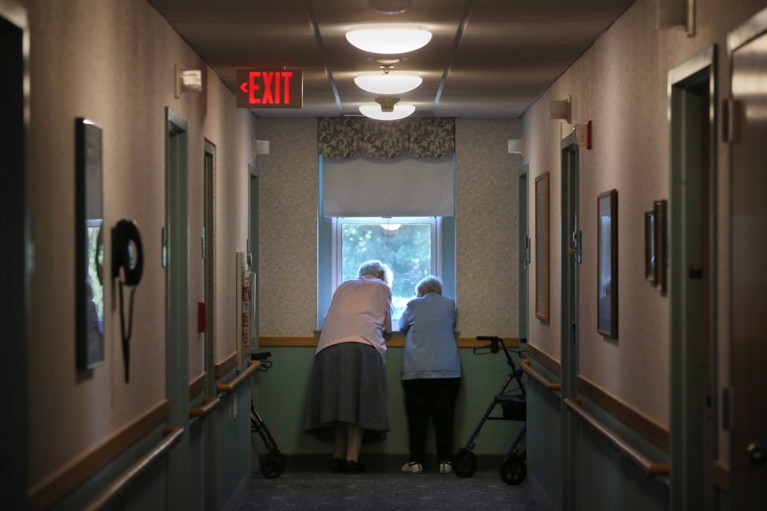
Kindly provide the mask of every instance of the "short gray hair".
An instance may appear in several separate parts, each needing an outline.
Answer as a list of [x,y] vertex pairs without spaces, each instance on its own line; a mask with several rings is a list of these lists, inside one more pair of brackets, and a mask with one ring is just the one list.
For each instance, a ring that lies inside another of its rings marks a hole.
[[385,264],[377,260],[368,260],[361,264],[358,270],[358,276],[361,277],[365,275],[371,276],[379,279],[389,284],[391,283],[391,279],[392,273],[390,268]]
[[437,276],[429,275],[418,282],[416,289],[417,296],[421,297],[431,292],[438,293],[436,294],[442,295],[443,287],[442,281]]

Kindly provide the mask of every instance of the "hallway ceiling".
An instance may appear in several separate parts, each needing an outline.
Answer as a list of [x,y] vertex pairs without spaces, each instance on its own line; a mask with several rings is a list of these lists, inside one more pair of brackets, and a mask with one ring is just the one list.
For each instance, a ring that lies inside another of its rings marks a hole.
[[[187,42],[215,71],[233,92],[237,89],[236,70],[247,68],[303,70],[303,109],[254,109],[258,117],[301,117],[359,115],[358,105],[373,101],[375,95],[357,88],[353,80],[356,73],[380,69],[376,58],[393,58],[368,54],[351,46],[345,39],[346,30],[366,24],[399,23],[429,28],[434,38],[425,48],[401,56],[393,70],[419,72],[424,80],[420,87],[400,97],[416,105],[415,116],[466,117],[519,117],[635,0],[410,0],[242,0],[148,0]],[[397,14],[384,13],[370,6],[396,7],[404,2],[412,4],[404,12]]]

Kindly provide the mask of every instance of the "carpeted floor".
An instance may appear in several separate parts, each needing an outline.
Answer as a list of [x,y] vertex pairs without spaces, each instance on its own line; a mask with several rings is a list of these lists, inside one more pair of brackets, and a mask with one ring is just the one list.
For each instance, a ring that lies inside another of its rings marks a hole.
[[471,478],[460,478],[452,474],[439,474],[435,467],[426,467],[424,474],[406,474],[400,472],[399,465],[378,463],[368,467],[365,473],[350,475],[333,473],[325,467],[288,462],[288,465],[278,478],[266,479],[259,473],[253,473],[248,497],[238,511],[263,510],[349,510],[376,511],[405,509],[413,511],[444,510],[487,510],[532,511],[534,507],[530,499],[527,480],[516,486],[507,485],[500,477],[498,464],[480,464],[476,473]]

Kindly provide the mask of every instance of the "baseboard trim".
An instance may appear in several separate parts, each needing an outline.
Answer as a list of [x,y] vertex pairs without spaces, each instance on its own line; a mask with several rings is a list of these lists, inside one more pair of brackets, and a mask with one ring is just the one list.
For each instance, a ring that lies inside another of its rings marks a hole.
[[[363,463],[367,472],[397,472],[408,459],[408,454],[367,453],[363,451],[360,456],[360,462]],[[307,471],[328,471],[331,455],[327,454],[285,454],[286,470]],[[495,454],[477,454],[478,468],[491,468],[499,471],[506,455]],[[426,468],[435,468],[437,462],[433,454],[427,454]]]
[[551,500],[541,484],[532,473],[528,472],[527,478],[529,487],[531,491],[530,494],[535,506],[533,509],[536,511],[558,511],[557,507]]

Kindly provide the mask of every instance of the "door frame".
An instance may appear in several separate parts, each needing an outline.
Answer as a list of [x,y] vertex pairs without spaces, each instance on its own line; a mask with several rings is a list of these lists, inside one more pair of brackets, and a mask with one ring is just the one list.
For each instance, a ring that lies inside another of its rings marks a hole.
[[28,434],[27,364],[29,304],[30,298],[29,282],[32,262],[32,245],[28,222],[28,205],[26,199],[27,168],[26,163],[26,148],[29,119],[29,68],[29,30],[26,10],[13,1],[0,0],[0,67],[3,71],[0,78],[0,151],[7,166],[2,168],[3,184],[0,190],[0,221],[6,247],[0,272],[0,301],[0,317],[6,337],[15,341],[0,343],[0,381],[4,390],[2,405],[5,414],[13,420],[3,420],[0,429],[3,438],[12,439],[0,453],[0,467],[11,467],[3,471],[0,480],[0,494],[9,508],[22,509],[27,508]]
[[[165,326],[166,358],[166,394],[169,401],[169,422],[189,431],[189,284],[189,210],[188,187],[188,122],[171,108],[166,107],[165,124],[166,164],[166,220],[164,241],[164,263],[166,267],[166,322]],[[190,455],[188,434],[184,436],[169,454],[168,463],[168,482],[166,496],[166,508],[191,509],[190,493],[187,489],[190,473],[189,465]]]
[[561,353],[561,398],[563,461],[563,475],[562,509],[566,511],[577,509],[577,435],[578,429],[577,418],[567,410],[564,398],[577,395],[577,376],[579,369],[579,346],[578,342],[579,328],[578,316],[579,312],[579,289],[578,268],[581,258],[581,242],[579,218],[579,147],[576,143],[574,133],[561,140],[560,182],[561,186],[561,257],[561,320],[560,331]]
[[251,270],[254,275],[254,281],[251,285],[254,289],[252,300],[253,315],[251,327],[251,332],[255,342],[250,345],[254,349],[260,347],[259,312],[259,306],[258,293],[260,288],[258,284],[260,275],[259,268],[259,177],[254,166],[248,164],[249,196],[249,207],[248,238],[247,249],[251,256]]
[[520,167],[518,187],[519,215],[518,223],[519,227],[519,279],[519,290],[518,294],[519,310],[518,314],[519,330],[519,335],[520,339],[528,339],[529,289],[529,271],[531,252],[531,240],[529,234],[529,219],[528,215],[529,195],[529,164],[525,164]]
[[[675,509],[692,511],[704,508],[704,501],[713,506],[712,479],[712,462],[716,454],[718,408],[716,376],[717,360],[717,228],[716,215],[717,193],[717,123],[716,46],[705,49],[670,71],[668,75],[668,90],[670,121],[670,226],[669,247],[670,349],[670,396],[671,491],[671,506]],[[703,265],[703,279],[690,278],[690,264]],[[713,422],[704,423],[705,396],[708,396]],[[699,104],[697,92],[701,89],[708,91],[708,104]],[[708,111],[708,119],[700,114]]]
[[[204,337],[204,368],[206,376],[206,396],[213,397],[217,396],[215,376],[215,334],[216,330],[215,271],[215,246],[216,233],[215,224],[216,216],[215,189],[217,165],[217,147],[210,141],[205,138],[203,160],[203,190],[204,269],[205,332]],[[214,509],[218,499],[216,438],[217,432],[215,414],[205,415],[204,481],[205,509]]]

